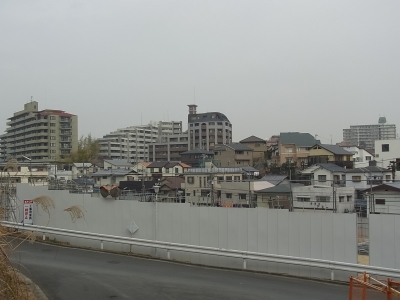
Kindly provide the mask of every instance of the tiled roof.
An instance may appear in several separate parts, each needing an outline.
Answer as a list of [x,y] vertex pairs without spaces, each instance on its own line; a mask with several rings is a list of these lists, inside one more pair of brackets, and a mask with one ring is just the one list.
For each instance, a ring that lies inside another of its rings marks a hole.
[[261,142],[265,143],[266,141],[253,135],[240,141],[240,143],[252,143]]
[[280,133],[280,144],[294,144],[299,147],[311,147],[315,145],[320,143],[320,141],[315,139],[312,135],[308,133],[290,132],[282,132],[284,133]]
[[392,171],[384,168],[383,168],[375,166],[367,166],[367,167],[352,169],[346,170],[346,173],[368,173],[372,172],[377,173],[381,172],[388,173]]
[[[323,144],[319,144],[318,146],[325,149],[326,150],[334,154],[339,155],[353,155],[352,153],[348,151],[337,145]],[[313,145],[316,146],[318,145]],[[318,144],[317,142],[316,144]]]
[[301,184],[297,183],[293,183],[291,184],[285,184],[277,185],[273,187],[268,188],[256,191],[256,193],[290,193],[292,188],[295,187],[304,186]]
[[124,176],[128,174],[134,174],[138,173],[132,170],[120,169],[109,169],[107,170],[101,170],[97,172],[92,174],[91,176],[94,177],[109,176],[113,175],[120,176]]
[[103,160],[106,162],[112,165],[117,166],[132,166],[132,164],[126,160],[118,159],[111,159],[109,160]]
[[266,175],[260,179],[258,180],[261,181],[266,181],[272,184],[277,185],[282,182],[282,181],[288,177],[287,175]]

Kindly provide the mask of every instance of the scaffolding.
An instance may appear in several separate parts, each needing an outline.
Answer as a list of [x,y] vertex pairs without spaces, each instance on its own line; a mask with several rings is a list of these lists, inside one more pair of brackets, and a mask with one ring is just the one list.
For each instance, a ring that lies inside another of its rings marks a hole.
[[355,277],[350,277],[349,294],[349,300],[373,300],[384,299],[388,300],[400,298],[400,281],[396,281],[391,279],[384,280],[380,280],[373,278],[365,273]]

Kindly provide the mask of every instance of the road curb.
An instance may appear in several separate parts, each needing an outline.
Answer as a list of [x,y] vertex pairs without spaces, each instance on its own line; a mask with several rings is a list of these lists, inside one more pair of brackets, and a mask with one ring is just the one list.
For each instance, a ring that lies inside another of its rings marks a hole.
[[17,275],[19,280],[27,286],[27,288],[31,290],[34,295],[36,300],[49,300],[48,298],[40,288],[39,286],[35,284],[32,280],[23,274],[17,271]]

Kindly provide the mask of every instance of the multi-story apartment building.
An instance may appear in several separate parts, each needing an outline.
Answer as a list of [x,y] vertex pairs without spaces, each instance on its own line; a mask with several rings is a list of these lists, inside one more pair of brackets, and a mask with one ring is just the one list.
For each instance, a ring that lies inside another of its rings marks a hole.
[[149,145],[149,161],[181,161],[181,153],[188,151],[188,137],[187,133],[182,133],[179,134],[164,135],[160,137],[160,141]]
[[164,135],[155,143],[149,146],[149,161],[162,161],[181,160],[181,154],[190,150],[196,149],[200,149],[208,151],[212,150],[218,144],[231,143],[232,137],[232,125],[224,114],[218,112],[214,112],[198,114],[196,110],[197,105],[189,105],[188,124],[188,131],[170,135]]
[[143,125],[133,126],[121,129],[106,135],[99,139],[100,145],[100,154],[113,159],[125,159],[131,162],[149,161],[149,150],[148,145],[152,143],[159,142],[163,136],[174,135],[178,134],[182,132],[182,122],[173,121],[165,122],[161,121],[159,122],[151,122],[147,125]]
[[0,136],[0,160],[8,160],[12,158],[23,160],[27,158],[36,162],[44,162],[57,161],[61,159],[72,151],[76,151],[78,146],[78,121],[77,116],[61,110],[56,110],[48,109],[39,111],[39,105],[37,101],[32,101],[24,105],[24,109],[15,113],[12,117],[8,118],[6,133]]
[[262,161],[266,159],[267,147],[267,141],[262,139],[255,136],[251,136],[247,138],[240,141],[239,143],[243,144],[253,149],[253,163],[255,163],[259,161]]
[[374,143],[377,140],[381,140],[396,139],[396,124],[387,124],[386,117],[380,117],[378,123],[379,124],[365,125],[351,125],[349,129],[343,129],[343,137],[344,143],[350,146],[357,146],[368,149],[374,149],[375,146]]
[[253,149],[244,144],[238,143],[231,143],[227,145],[217,145],[214,149],[214,159],[219,161],[221,167],[234,167],[253,166]]
[[209,151],[214,149],[217,144],[230,144],[232,141],[232,125],[229,120],[224,114],[217,112],[210,112],[197,114],[197,105],[193,104],[189,105],[188,126],[188,150],[199,148],[204,149]]

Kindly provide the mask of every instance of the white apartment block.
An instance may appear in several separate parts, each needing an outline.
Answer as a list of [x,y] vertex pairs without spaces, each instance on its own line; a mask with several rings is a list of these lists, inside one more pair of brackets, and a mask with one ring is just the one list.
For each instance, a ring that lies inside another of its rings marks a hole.
[[132,126],[115,131],[108,134],[99,139],[100,145],[100,154],[111,159],[124,159],[133,163],[149,160],[149,152],[148,145],[160,141],[162,136],[165,135],[178,134],[182,132],[182,121],[172,121],[166,122],[162,121],[156,122],[153,121],[146,125]]
[[396,131],[396,125],[392,124],[387,124],[385,117],[380,117],[378,123],[379,124],[363,125],[351,125],[349,129],[343,129],[343,141],[347,144],[351,146],[357,146],[362,147],[368,149],[373,149],[375,145],[374,142],[377,140],[384,140],[395,139],[397,138]]
[[342,148],[351,153],[353,153],[354,167],[355,168],[361,168],[369,166],[369,162],[373,160],[374,160],[374,156],[367,150],[356,146],[342,146]]

